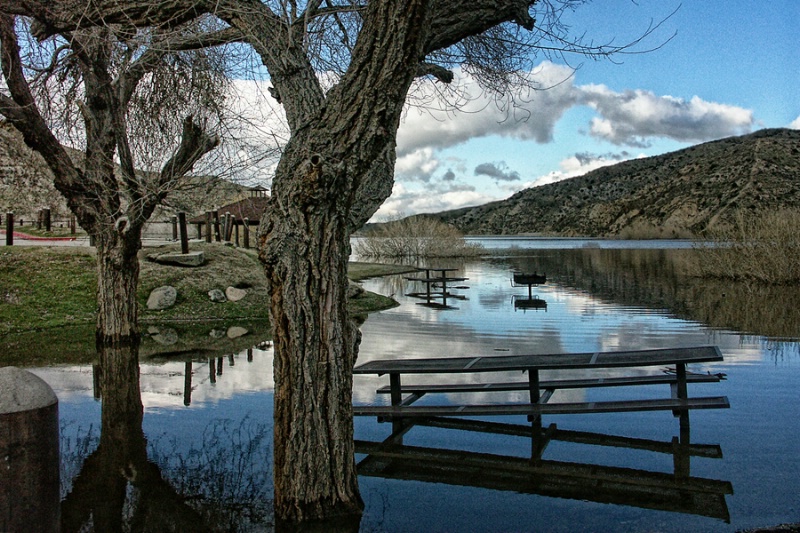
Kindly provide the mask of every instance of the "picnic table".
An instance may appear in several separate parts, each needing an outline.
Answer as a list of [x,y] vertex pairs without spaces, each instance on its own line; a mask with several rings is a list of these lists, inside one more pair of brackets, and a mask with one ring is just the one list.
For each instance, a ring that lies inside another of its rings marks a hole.
[[[354,405],[355,416],[377,416],[379,421],[392,422],[392,432],[383,442],[355,441],[356,452],[366,456],[358,463],[359,475],[428,481],[635,506],[702,515],[730,521],[725,495],[733,494],[731,482],[691,476],[690,457],[722,458],[720,446],[697,444],[690,439],[689,409],[729,408],[727,396],[689,397],[688,383],[715,383],[725,378],[723,374],[689,372],[686,365],[723,361],[723,356],[716,346],[631,351],[375,360],[356,366],[355,375],[389,375],[389,385],[378,388],[377,393],[390,395],[391,405]],[[680,418],[680,434],[669,442],[560,429],[553,423],[543,427],[541,416],[555,414],[625,412],[670,410]],[[403,437],[414,425],[531,438],[530,458],[459,450],[404,445]],[[551,441],[560,441],[673,454],[673,473],[637,468],[608,466],[591,462],[546,460],[542,457]],[[559,389],[637,386],[669,384],[670,394],[645,399],[550,403],[551,396]],[[447,405],[416,405],[425,394],[491,392],[529,391],[529,402]],[[416,374],[450,375],[526,371],[528,380],[478,383],[450,382],[403,384],[401,378]],[[528,425],[500,423],[483,416],[528,415]],[[621,375],[585,377],[603,369],[617,369]],[[540,371],[558,371],[558,379],[540,380]],[[583,370],[581,377],[565,378],[566,370]],[[665,367],[656,372],[643,371],[641,367]]]
[[[701,382],[719,382],[723,375],[687,373],[687,364],[723,361],[723,356],[716,346],[695,347],[629,351],[438,358],[374,360],[355,367],[354,374],[366,374],[389,375],[390,384],[377,390],[378,394],[390,394],[391,405],[354,406],[354,414],[360,416],[376,416],[396,420],[409,417],[526,415],[535,419],[547,414],[593,413],[661,410],[671,410],[677,415],[687,415],[689,409],[726,408],[730,405],[726,396],[702,397],[688,397],[687,384]],[[548,403],[555,391],[561,389],[649,385],[670,384],[671,395],[647,399],[557,403]],[[412,405],[428,393],[457,393],[525,390],[529,391],[530,403],[467,404],[457,405]],[[527,381],[491,383],[455,383],[403,385],[400,378],[405,374],[457,374],[503,372],[524,371],[529,376]],[[565,379],[540,381],[540,371],[548,370],[630,368],[652,366],[670,366],[670,373],[608,377]]]
[[[447,304],[447,298],[465,299],[464,296],[448,292],[447,283],[454,283],[468,280],[468,278],[449,275],[448,273],[459,270],[455,268],[440,268],[426,267],[417,269],[421,272],[424,272],[424,277],[414,276],[408,276],[404,278],[409,281],[420,282],[425,284],[425,292],[413,292],[406,295],[408,296],[425,299],[424,305],[445,309],[455,309]],[[437,284],[441,284],[441,291],[436,291],[431,289]],[[441,304],[432,301],[439,298],[443,299]]]

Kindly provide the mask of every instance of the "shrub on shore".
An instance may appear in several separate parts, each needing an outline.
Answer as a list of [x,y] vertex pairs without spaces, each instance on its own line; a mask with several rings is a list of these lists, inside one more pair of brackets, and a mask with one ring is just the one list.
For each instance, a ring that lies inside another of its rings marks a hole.
[[800,210],[782,210],[771,212],[751,213],[741,212],[737,213],[731,226],[719,228],[709,232],[706,241],[695,244],[698,251],[695,271],[700,276],[779,285],[800,282]]
[[463,235],[458,230],[443,222],[433,218],[421,216],[414,216],[386,223],[373,230],[367,235],[359,239],[354,246],[354,252],[361,257],[372,259],[407,258],[458,257],[474,257],[480,255],[483,249],[480,245],[466,242]]

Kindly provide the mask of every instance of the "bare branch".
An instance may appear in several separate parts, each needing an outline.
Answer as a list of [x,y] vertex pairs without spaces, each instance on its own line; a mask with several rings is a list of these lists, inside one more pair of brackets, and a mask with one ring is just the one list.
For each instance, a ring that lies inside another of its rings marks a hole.
[[80,172],[75,166],[67,153],[50,130],[39,112],[29,86],[25,79],[20,58],[20,52],[14,27],[14,17],[0,14],[0,60],[4,77],[12,98],[0,94],[0,114],[4,115],[22,134],[26,144],[41,154],[54,174],[57,188],[79,192],[86,190],[81,178]]

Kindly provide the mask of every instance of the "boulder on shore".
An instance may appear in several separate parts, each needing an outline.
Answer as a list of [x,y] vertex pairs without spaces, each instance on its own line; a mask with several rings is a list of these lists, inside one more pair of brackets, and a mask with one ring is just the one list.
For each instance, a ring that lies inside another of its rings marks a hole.
[[177,297],[177,290],[171,286],[163,286],[155,289],[150,293],[146,304],[148,309],[153,310],[162,310],[170,308],[175,304]]
[[222,290],[218,289],[213,289],[208,291],[208,295],[211,301],[218,303],[223,303],[227,301],[225,294]]

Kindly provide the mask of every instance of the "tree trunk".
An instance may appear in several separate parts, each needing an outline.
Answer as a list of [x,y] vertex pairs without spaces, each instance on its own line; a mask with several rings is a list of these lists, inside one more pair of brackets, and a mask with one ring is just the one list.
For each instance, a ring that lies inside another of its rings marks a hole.
[[[139,334],[137,316],[138,308],[136,294],[140,269],[138,256],[141,240],[138,235],[131,235],[123,228],[117,229],[121,223],[108,228],[102,227],[96,234],[97,264],[97,300],[98,304],[96,330],[97,344],[119,345],[138,341]],[[132,228],[131,232],[138,231]]]
[[[360,516],[363,504],[358,491],[353,442],[352,399],[352,374],[360,333],[349,317],[346,306],[349,235],[346,216],[331,200],[301,209],[281,209],[280,202],[274,202],[261,232],[261,251],[268,277],[275,344],[274,374],[276,386],[274,402],[274,472],[276,520],[295,523],[345,516]],[[318,170],[312,167],[305,168],[307,176]],[[281,161],[284,168],[288,164],[286,155]]]

